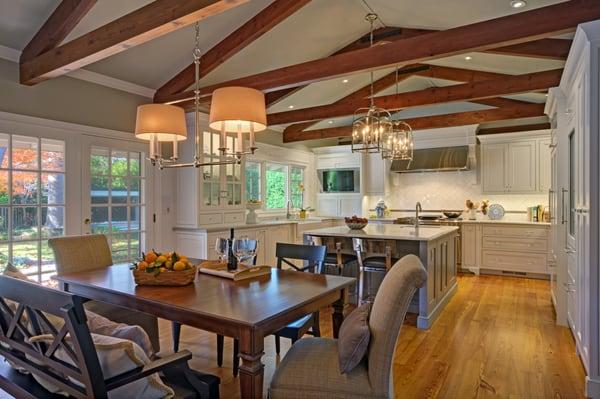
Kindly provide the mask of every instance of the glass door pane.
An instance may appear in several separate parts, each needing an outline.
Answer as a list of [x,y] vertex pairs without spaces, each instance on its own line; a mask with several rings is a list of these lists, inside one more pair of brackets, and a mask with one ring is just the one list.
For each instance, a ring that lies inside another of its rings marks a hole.
[[92,146],[90,152],[89,204],[90,214],[89,232],[96,234],[106,234],[112,251],[113,261],[117,263],[133,261],[140,255],[142,249],[140,245],[146,232],[145,225],[145,177],[143,173],[142,153],[114,148],[98,146]]

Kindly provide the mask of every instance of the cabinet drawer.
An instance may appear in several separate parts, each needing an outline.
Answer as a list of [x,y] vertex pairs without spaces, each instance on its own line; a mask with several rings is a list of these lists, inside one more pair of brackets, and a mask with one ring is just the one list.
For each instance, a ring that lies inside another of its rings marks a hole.
[[204,225],[217,224],[222,224],[223,222],[223,215],[219,213],[214,213],[216,214],[203,214],[199,215],[198,219],[199,223],[200,226]]
[[[494,237],[485,237],[483,240],[483,249],[501,250],[508,251],[532,251],[547,252],[547,240],[543,239],[538,239],[511,237],[501,237],[498,236]],[[546,253],[543,257],[547,257]]]
[[546,228],[532,227],[510,226],[490,226],[488,225],[483,227],[483,235],[486,236],[509,237],[530,238],[540,238],[547,239],[548,230]]
[[224,214],[224,223],[228,224],[231,223],[243,223],[245,220],[245,213],[242,213],[239,212],[235,213],[228,213]]
[[512,271],[535,273],[547,273],[546,254],[539,254],[523,252],[514,252],[494,251],[486,250],[483,251],[482,268],[501,270]]

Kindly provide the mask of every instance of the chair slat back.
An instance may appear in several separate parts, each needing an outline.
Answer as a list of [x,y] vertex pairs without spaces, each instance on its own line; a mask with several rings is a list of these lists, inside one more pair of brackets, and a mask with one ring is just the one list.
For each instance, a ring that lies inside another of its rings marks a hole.
[[[327,250],[327,246],[309,245],[295,244],[281,243],[277,243],[276,248],[277,268],[282,269],[283,262],[298,271],[305,271],[320,272],[326,255]],[[300,267],[289,261],[291,260],[298,260],[305,261],[306,265]]]
[[[81,298],[67,293],[41,286],[37,284],[5,276],[0,276],[0,355],[18,366],[47,380],[72,396],[78,398],[107,398],[107,393],[99,362],[89,330]],[[31,336],[49,334],[52,340],[50,344],[39,342],[29,342]],[[57,358],[57,352],[60,349],[67,354],[73,364]],[[54,324],[49,320],[53,315],[55,319]],[[82,386],[75,384],[73,380],[80,382]]]

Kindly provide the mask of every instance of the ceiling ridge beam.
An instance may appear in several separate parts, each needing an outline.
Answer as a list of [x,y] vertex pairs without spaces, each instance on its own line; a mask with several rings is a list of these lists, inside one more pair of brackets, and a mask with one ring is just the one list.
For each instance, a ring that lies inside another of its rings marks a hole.
[[[209,50],[201,57],[200,68],[200,76],[205,76],[233,56],[293,14],[312,0],[275,0],[253,17]],[[185,90],[195,82],[195,71],[194,64],[191,63],[157,90],[156,95],[159,96],[177,93]]]
[[[384,45],[370,47],[260,73],[204,87],[201,92],[208,94],[220,87],[235,85],[247,86],[268,92],[284,88],[299,86],[350,74],[397,65],[420,63],[451,56],[476,51],[483,51],[550,37],[573,31],[578,24],[600,18],[600,2],[592,0],[571,0],[560,3],[523,12],[445,30],[433,32],[400,40]],[[160,100],[166,102],[171,102],[192,97],[188,91],[180,95]]]
[[[562,69],[518,75],[491,80],[484,80],[442,87],[437,87],[391,95],[375,97],[374,102],[377,106],[390,111],[443,103],[466,101],[471,101],[488,98],[534,91],[544,90],[558,85],[562,74]],[[267,122],[269,126],[352,115],[356,109],[370,106],[370,99],[363,99],[333,104],[271,114],[267,115]]]
[[245,3],[250,0],[155,0],[147,5],[108,23],[71,41],[54,48],[20,64],[20,80],[22,84],[32,85],[48,79],[63,75],[69,72],[123,51],[131,47],[144,43],[198,21],[225,11]]
[[63,41],[81,20],[91,9],[97,2],[97,0],[62,0],[30,41],[22,51],[20,58],[20,62],[27,61],[43,53],[60,45]]
[[[497,108],[488,110],[470,111],[414,118],[402,119],[406,122],[415,130],[461,126],[486,122],[523,118],[544,116],[544,104],[537,104],[531,103],[517,106]],[[323,139],[345,137],[351,137],[352,133],[352,126],[342,126],[338,127],[310,130],[302,132],[283,132],[283,142],[288,143],[302,141]]]

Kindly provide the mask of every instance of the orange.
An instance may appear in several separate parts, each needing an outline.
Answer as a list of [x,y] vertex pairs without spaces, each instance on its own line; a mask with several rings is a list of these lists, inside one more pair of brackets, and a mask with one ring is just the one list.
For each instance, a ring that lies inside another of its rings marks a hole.
[[166,262],[167,261],[167,257],[163,255],[160,256],[159,255],[155,261],[156,262],[160,264],[162,264]]
[[180,261],[176,262],[175,263],[173,266],[173,270],[178,271],[182,271],[186,269],[186,265],[184,262]]
[[137,266],[139,270],[144,270],[148,267],[148,263],[144,261],[140,261]]
[[145,260],[147,263],[151,263],[155,262],[158,257],[155,253],[151,251],[145,255]]
[[173,262],[171,260],[167,260],[169,261],[166,261],[164,266],[168,269],[172,269],[173,267]]

